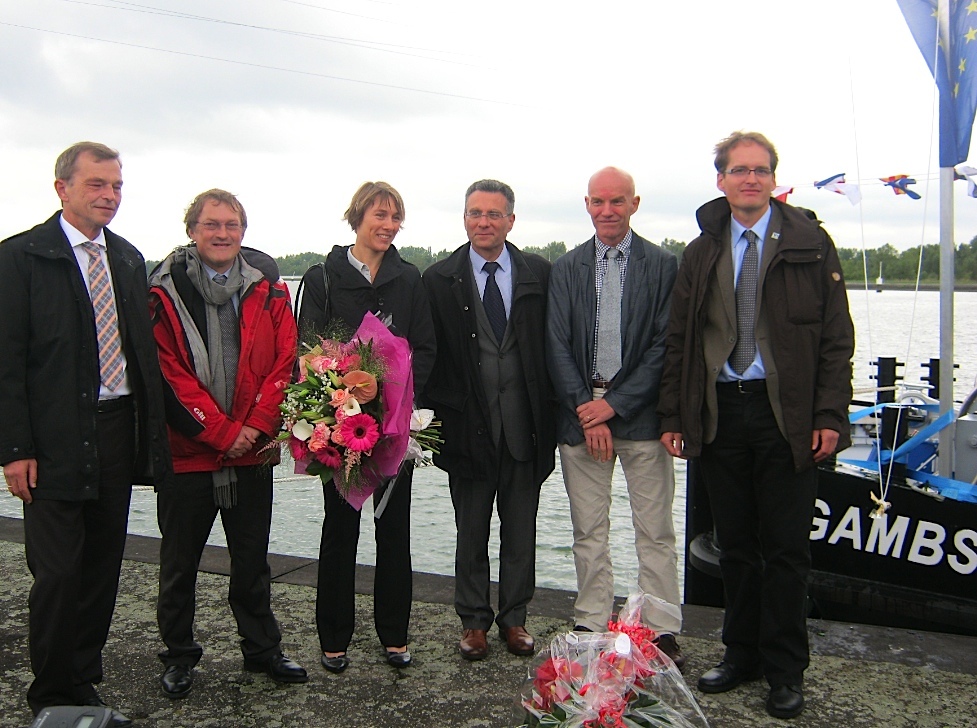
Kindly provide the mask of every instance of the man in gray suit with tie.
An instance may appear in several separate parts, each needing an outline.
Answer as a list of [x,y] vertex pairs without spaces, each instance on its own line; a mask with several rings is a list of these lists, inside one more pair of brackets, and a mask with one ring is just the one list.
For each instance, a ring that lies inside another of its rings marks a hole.
[[[447,473],[456,518],[455,607],[464,627],[459,649],[464,659],[481,660],[488,656],[487,631],[495,621],[510,653],[530,656],[534,651],[534,638],[525,630],[526,610],[534,592],[536,515],[541,484],[553,469],[555,444],[552,390],[546,368],[543,339],[550,264],[540,256],[525,254],[505,239],[514,222],[514,194],[510,186],[493,179],[474,182],[466,191],[464,219],[469,241],[425,271],[423,281],[429,293],[437,340],[437,359],[424,396],[442,422],[443,445],[433,461]],[[500,521],[499,613],[493,612],[490,595],[488,544],[493,507],[496,502]]]
[[677,270],[676,257],[632,232],[629,220],[640,204],[631,175],[610,166],[592,175],[585,202],[597,235],[555,261],[549,293],[546,349],[559,404],[557,437],[573,525],[578,594],[575,605],[575,630],[604,631],[613,608],[614,580],[609,544],[611,486],[615,460],[620,457],[629,492],[639,566],[638,585],[641,590],[666,602],[657,609],[644,609],[643,620],[658,633],[658,646],[681,668],[685,661],[674,636],[682,628],[674,528],[671,511],[674,489],[673,467],[661,442],[656,408],[664,354],[669,300]]

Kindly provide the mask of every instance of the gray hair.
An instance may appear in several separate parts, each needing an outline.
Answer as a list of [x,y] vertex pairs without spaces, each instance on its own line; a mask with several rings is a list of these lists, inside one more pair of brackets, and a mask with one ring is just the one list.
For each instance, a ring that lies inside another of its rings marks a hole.
[[[93,155],[97,161],[114,160],[120,160],[119,152],[103,144],[87,141],[83,141],[74,144],[62,152],[57,159],[55,166],[55,180],[69,181],[74,173],[78,157],[86,152]],[[121,168],[121,160],[119,163]]]
[[514,192],[510,186],[497,180],[491,179],[484,179],[472,183],[466,192],[465,198],[466,206],[469,197],[475,192],[499,193],[503,195],[507,202],[507,206],[506,215],[512,215],[514,210],[515,197]]

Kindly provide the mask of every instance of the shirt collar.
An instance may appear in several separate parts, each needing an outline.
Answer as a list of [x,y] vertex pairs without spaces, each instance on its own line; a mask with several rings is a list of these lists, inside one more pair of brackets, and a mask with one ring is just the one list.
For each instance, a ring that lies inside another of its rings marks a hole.
[[[487,260],[480,255],[472,244],[469,250],[469,257],[474,272],[478,273],[483,271],[483,267]],[[495,261],[499,265],[500,271],[505,272],[511,270],[511,257],[509,251],[508,246],[504,246],[499,256]]]
[[616,247],[624,258],[628,258],[633,235],[633,231],[629,228],[623,240],[616,246],[609,246],[602,241],[595,235],[595,252],[597,260],[605,257],[607,251],[612,247]]
[[68,240],[70,247],[76,247],[87,242],[93,242],[103,249],[107,248],[106,247],[104,228],[100,228],[99,233],[94,239],[90,239],[66,220],[63,214],[59,217],[60,225]]
[[772,214],[772,206],[768,206],[766,213],[750,228],[744,226],[731,216],[731,224],[730,228],[732,244],[734,248],[746,230],[751,230],[757,234],[760,246],[764,240]]
[[368,282],[372,283],[372,276],[368,265],[358,260],[352,253],[352,245],[347,250],[347,257],[348,261]]

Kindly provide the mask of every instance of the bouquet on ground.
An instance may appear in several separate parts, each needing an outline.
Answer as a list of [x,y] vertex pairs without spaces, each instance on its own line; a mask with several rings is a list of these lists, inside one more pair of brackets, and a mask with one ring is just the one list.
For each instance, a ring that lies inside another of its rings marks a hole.
[[348,343],[324,338],[313,346],[302,344],[305,353],[299,356],[299,380],[288,385],[282,406],[283,428],[277,440],[287,443],[296,464],[296,472],[319,476],[325,484],[332,481],[342,497],[358,510],[377,489],[395,477],[406,460],[426,460],[441,441],[431,410],[413,410],[413,382],[410,347],[406,340],[395,335],[372,313],[367,313],[353,338]]
[[518,728],[656,728],[664,726],[683,728],[708,728],[708,723],[674,663],[654,645],[656,633],[641,623],[641,611],[643,604],[655,608],[665,603],[641,593],[630,596],[617,620],[610,620],[607,633],[572,632],[559,635],[535,659],[520,694],[517,723]]

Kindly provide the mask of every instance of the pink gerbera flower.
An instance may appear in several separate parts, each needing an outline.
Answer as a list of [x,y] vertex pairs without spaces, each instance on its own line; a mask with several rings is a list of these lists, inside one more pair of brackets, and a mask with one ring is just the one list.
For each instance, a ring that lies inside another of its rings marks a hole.
[[341,435],[348,449],[359,452],[370,451],[379,439],[380,433],[376,421],[369,415],[363,413],[346,417],[340,426]]
[[329,468],[336,469],[342,465],[342,459],[338,450],[334,447],[330,445],[325,445],[315,453],[315,458],[321,463]]

